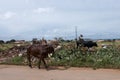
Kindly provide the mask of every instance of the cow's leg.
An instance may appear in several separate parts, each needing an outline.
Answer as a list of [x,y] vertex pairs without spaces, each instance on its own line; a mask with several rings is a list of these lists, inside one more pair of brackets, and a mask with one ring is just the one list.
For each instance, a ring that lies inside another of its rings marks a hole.
[[77,46],[75,47],[79,48],[79,43],[76,42],[76,43]]
[[42,58],[39,58],[38,67],[40,70],[41,59]]
[[49,67],[47,66],[45,61],[44,58],[42,60],[46,69]]
[[30,68],[32,68],[31,62],[31,58],[30,54],[27,54],[28,63]]

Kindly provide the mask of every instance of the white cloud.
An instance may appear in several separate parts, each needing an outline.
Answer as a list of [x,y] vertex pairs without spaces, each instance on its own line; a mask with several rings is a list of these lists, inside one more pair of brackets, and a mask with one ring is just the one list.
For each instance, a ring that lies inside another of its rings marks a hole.
[[15,16],[17,14],[14,12],[6,12],[2,14],[0,14],[0,19],[9,19]]
[[25,0],[25,3],[29,3],[31,1],[29,0]]
[[34,10],[33,11],[33,12],[38,13],[47,13],[55,11],[54,10],[54,8],[38,8]]
[[[73,34],[74,36],[74,26],[78,26],[78,34],[80,33],[84,33],[91,34],[95,32],[111,31],[119,31],[120,19],[120,13],[119,9],[120,9],[119,1],[111,0],[99,0],[101,1],[93,0],[58,0],[60,1],[54,0],[4,0],[0,0],[0,31],[1,29],[0,35],[6,34],[11,35],[17,35],[19,34],[24,36],[26,34],[25,38],[32,37],[39,35],[46,36],[46,37],[59,36],[63,35],[64,36]],[[19,37],[21,36],[17,36],[15,37]],[[4,29],[1,28],[2,26]]]

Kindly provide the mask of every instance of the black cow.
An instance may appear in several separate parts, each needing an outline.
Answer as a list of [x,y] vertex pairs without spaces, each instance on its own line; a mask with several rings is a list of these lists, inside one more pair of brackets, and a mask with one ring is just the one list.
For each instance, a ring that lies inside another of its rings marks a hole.
[[81,46],[90,48],[92,47],[95,46],[97,47],[98,46],[96,42],[90,41],[84,41],[81,43],[80,41],[76,41],[77,47],[78,49],[79,46],[83,47]]

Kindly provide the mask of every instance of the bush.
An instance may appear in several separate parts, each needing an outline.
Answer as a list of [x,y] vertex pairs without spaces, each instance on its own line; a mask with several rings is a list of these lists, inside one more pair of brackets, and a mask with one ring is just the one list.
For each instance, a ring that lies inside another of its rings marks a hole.
[[56,64],[55,65],[69,66],[84,67],[92,67],[93,69],[100,68],[120,68],[120,59],[119,54],[120,56],[120,51],[114,46],[108,49],[100,49],[96,52],[92,53],[94,52],[85,52],[87,53],[82,52],[78,49],[74,49],[74,51],[70,51],[63,49],[59,52],[58,53],[54,53],[56,54],[52,57],[54,57],[54,60],[51,62]]
[[23,57],[15,56],[17,57],[14,57],[10,59],[6,62],[4,63],[8,64],[21,65],[23,65],[23,61],[24,61]]

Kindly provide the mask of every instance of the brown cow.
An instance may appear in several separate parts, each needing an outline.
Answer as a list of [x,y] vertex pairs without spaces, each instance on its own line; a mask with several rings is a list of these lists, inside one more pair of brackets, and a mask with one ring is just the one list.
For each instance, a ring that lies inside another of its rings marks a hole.
[[31,56],[37,57],[39,59],[38,68],[40,69],[41,60],[42,60],[46,69],[49,67],[47,66],[45,60],[44,60],[47,56],[48,58],[48,54],[53,53],[54,53],[54,48],[52,46],[48,45],[34,44],[30,46],[27,50],[27,56],[29,64],[29,65],[32,69],[31,60]]

